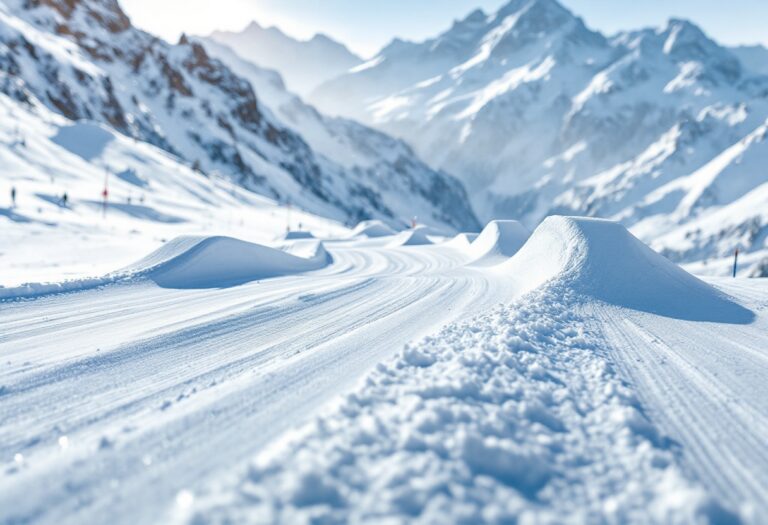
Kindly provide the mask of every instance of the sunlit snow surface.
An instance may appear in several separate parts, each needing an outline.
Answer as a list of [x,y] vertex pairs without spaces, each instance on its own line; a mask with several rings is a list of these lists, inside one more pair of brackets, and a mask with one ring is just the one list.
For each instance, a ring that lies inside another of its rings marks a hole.
[[[493,265],[473,265],[474,253],[509,250],[509,240],[494,223],[485,238],[467,234],[446,241],[427,228],[381,237],[341,233],[274,235],[268,247],[228,237],[176,237],[145,258],[116,272],[121,278],[61,293],[41,288],[37,297],[0,302],[0,401],[0,456],[7,459],[0,477],[0,516],[5,523],[276,523],[339,522],[502,523],[511,522],[758,523],[767,510],[768,459],[763,446],[768,428],[768,357],[768,285],[761,280],[703,282],[658,255],[616,223],[554,216],[538,227],[520,249]],[[381,224],[367,223],[356,232],[382,233]]]

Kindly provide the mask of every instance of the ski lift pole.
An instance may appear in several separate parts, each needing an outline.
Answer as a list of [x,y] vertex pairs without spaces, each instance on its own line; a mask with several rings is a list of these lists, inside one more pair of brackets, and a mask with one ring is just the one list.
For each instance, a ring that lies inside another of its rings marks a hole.
[[108,189],[109,175],[109,169],[105,167],[105,177],[104,188],[102,192],[103,204],[103,216],[106,218],[108,203],[108,197],[109,193]]
[[736,248],[734,256],[733,274],[733,278],[737,278],[738,264],[739,250],[740,249]]
[[291,230],[291,201],[289,197],[286,201],[286,232],[290,232]]

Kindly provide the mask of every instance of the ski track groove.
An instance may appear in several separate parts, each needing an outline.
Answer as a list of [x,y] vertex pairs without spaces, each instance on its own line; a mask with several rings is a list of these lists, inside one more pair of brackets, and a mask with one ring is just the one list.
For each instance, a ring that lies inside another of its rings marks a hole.
[[[759,523],[759,517],[768,515],[768,388],[763,378],[768,377],[768,331],[750,327],[705,323],[694,323],[607,308],[596,307],[592,315],[605,334],[614,361],[634,387],[643,406],[664,433],[681,445],[679,450],[684,468],[701,481],[715,495],[746,517],[747,522]],[[755,294],[746,294],[743,299],[765,299]]]

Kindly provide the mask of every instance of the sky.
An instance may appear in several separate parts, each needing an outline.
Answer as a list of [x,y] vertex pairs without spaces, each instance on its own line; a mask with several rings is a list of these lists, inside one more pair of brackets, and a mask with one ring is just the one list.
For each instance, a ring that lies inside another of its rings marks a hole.
[[[504,4],[506,0],[121,0],[121,4],[137,26],[171,41],[176,41],[182,32],[204,36],[215,30],[241,30],[253,19],[265,26],[275,25],[291,36],[306,40],[320,31],[345,44],[363,57],[369,57],[395,37],[411,40],[422,40],[446,30],[455,19],[463,17],[477,7],[491,12]],[[561,0],[561,3],[583,18],[589,27],[610,33],[625,29],[662,25],[670,17],[686,18],[695,22],[718,41],[728,45],[761,43],[768,46],[768,0]]]

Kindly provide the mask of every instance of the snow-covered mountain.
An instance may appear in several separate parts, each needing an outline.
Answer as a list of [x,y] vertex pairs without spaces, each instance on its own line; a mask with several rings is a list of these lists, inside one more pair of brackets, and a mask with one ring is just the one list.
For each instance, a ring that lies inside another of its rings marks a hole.
[[239,32],[215,31],[208,38],[231,48],[248,61],[265,68],[277,70],[284,78],[289,90],[304,96],[321,84],[361,64],[363,60],[342,44],[321,33],[306,41],[294,39],[275,27],[264,28],[255,21]]
[[739,58],[739,59],[746,68],[761,74],[768,75],[768,48],[761,45],[752,45],[750,46],[739,46],[731,48],[730,51]]
[[[719,45],[689,21],[672,19],[665,27],[628,32],[608,37],[588,28],[583,21],[554,0],[512,0],[493,15],[477,10],[437,37],[421,43],[394,41],[368,62],[318,88],[309,98],[323,111],[355,118],[406,139],[427,161],[460,177],[470,189],[474,208],[481,218],[517,218],[532,226],[553,212],[620,218],[645,240],[685,261],[726,255],[741,241],[747,249],[763,249],[768,223],[754,205],[767,203],[759,196],[768,173],[758,168],[759,162],[739,163],[741,144],[754,144],[768,116],[768,77],[752,70],[730,50]],[[714,173],[731,153],[734,158],[727,181],[738,171],[740,203],[721,196],[722,185],[712,189],[700,173]],[[673,185],[689,175],[707,187],[708,199],[687,198]],[[697,249],[671,243],[670,230],[696,244]],[[728,215],[715,231],[704,227],[704,223]]]
[[312,148],[300,133],[287,126],[269,109],[248,81],[232,72],[224,63],[209,56],[203,46],[185,37],[175,46],[134,28],[115,0],[9,0],[0,5],[0,90],[26,108],[45,107],[71,120],[96,121],[124,135],[160,147],[203,172],[223,174],[248,189],[326,217],[354,222],[363,218],[379,218],[404,225],[416,214],[424,221],[455,228],[476,227],[476,221],[459,182],[426,166],[407,148],[383,135],[374,134],[394,149],[367,159],[367,164],[348,162],[351,155],[342,144],[334,151],[319,152]]

